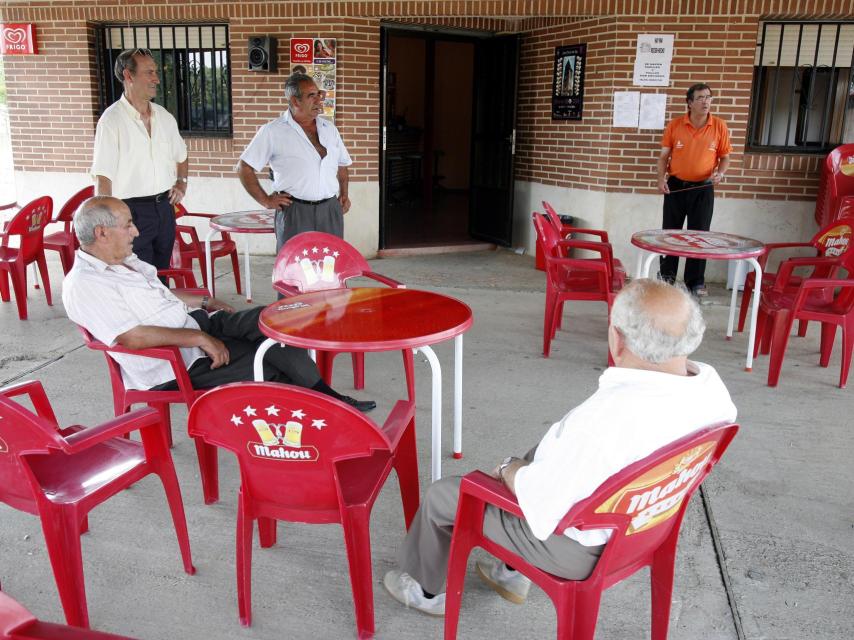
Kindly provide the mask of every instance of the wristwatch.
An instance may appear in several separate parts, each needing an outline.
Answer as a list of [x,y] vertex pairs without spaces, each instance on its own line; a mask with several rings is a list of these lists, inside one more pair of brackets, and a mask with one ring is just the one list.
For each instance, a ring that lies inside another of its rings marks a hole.
[[508,456],[501,462],[498,468],[498,474],[500,479],[504,482],[504,472],[507,467],[519,458],[512,456]]
[[182,176],[178,176],[176,179],[176,181],[186,183],[184,184],[188,183],[188,177]]
[[208,309],[210,298],[207,294],[202,297],[201,305],[201,309],[205,311],[209,310]]

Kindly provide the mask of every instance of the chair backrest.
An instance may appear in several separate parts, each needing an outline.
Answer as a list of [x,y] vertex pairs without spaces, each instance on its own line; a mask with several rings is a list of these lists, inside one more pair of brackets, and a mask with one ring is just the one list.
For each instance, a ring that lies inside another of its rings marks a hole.
[[34,485],[28,468],[23,459],[27,455],[49,454],[63,449],[64,441],[58,431],[52,411],[43,390],[40,385],[35,388],[35,402],[41,409],[42,413],[53,419],[53,424],[49,419],[43,418],[4,394],[4,389],[0,389],[0,501],[14,507],[31,513],[35,512],[35,502]]
[[72,223],[74,215],[82,203],[86,200],[94,196],[94,186],[90,185],[76,192],[63,206],[55,217],[54,222]]
[[537,235],[537,240],[541,245],[544,255],[550,256],[554,256],[554,249],[559,241],[561,240],[559,232],[554,226],[549,217],[538,212],[533,212],[532,217],[533,222]]
[[299,519],[299,512],[315,513],[306,517],[305,522],[319,521],[312,518],[325,512],[327,522],[336,521],[339,503],[335,464],[342,460],[368,456],[374,453],[391,455],[389,442],[374,423],[352,408],[315,391],[278,383],[248,382],[223,385],[209,391],[198,398],[189,413],[188,432],[191,437],[200,437],[209,444],[235,452],[239,464],[244,495],[253,500],[273,505]]
[[370,271],[370,267],[364,257],[351,245],[339,237],[321,232],[305,232],[292,237],[281,247],[276,258],[272,276],[273,283],[282,283],[295,287],[303,292],[310,291],[342,288],[349,278],[356,277]]
[[828,154],[822,167],[818,192],[815,216],[818,224],[823,225],[833,220],[838,210],[839,199],[846,195],[854,195],[854,144],[845,144],[836,148]]
[[722,424],[701,429],[661,448],[609,478],[590,496],[572,507],[556,528],[556,533],[562,533],[569,525],[581,529],[611,528],[613,533],[591,577],[603,579],[606,584],[612,584],[649,562],[651,554],[670,539],[674,544],[689,499],[723,454],[738,431],[736,424]]
[[19,257],[26,264],[31,262],[43,251],[43,234],[45,226],[51,221],[53,202],[51,197],[44,196],[34,200],[26,205],[12,218],[6,229],[6,235],[11,236],[20,236]]

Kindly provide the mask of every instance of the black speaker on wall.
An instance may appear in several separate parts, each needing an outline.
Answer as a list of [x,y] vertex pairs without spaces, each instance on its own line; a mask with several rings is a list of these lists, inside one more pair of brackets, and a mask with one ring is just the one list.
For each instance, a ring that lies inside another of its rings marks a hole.
[[251,36],[248,42],[248,70],[270,72],[276,71],[277,67],[277,45],[276,38],[268,36]]

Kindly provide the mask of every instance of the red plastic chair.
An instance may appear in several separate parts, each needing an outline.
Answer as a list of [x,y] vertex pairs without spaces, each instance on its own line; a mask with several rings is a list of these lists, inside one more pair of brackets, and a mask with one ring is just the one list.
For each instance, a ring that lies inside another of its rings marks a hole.
[[498,481],[480,472],[471,473],[462,480],[450,554],[445,609],[445,640],[454,640],[456,636],[467,561],[472,548],[479,546],[524,574],[543,589],[552,600],[557,612],[557,639],[593,640],[602,591],[649,565],[652,594],[652,640],[666,640],[668,629],[677,542],[680,528],[690,498],[726,450],[739,427],[732,424],[701,429],[660,449],[609,478],[589,497],[575,504],[556,527],[554,534],[561,535],[569,526],[581,529],[612,529],[611,537],[590,576],[577,581],[560,578],[534,567],[519,556],[485,537],[482,531],[483,515],[486,505],[491,504],[520,518],[524,517],[515,497]]
[[[0,299],[5,302],[10,301],[10,294],[8,278],[11,278],[20,320],[27,319],[27,300],[26,267],[33,262],[37,264],[43,283],[47,304],[51,307],[52,301],[49,278],[43,247],[43,236],[44,228],[51,220],[53,201],[48,195],[32,201],[23,207],[12,219],[0,235]],[[13,236],[19,236],[19,247],[8,247],[8,240]]]
[[[5,454],[0,456],[0,500],[12,507],[40,517],[50,560],[66,619],[70,625],[85,627],[89,624],[85,593],[80,533],[87,530],[87,515],[93,508],[150,474],[156,474],[163,484],[177,536],[185,571],[194,574],[180,488],[157,412],[150,409],[139,410],[90,428],[76,426],[62,429],[57,426],[56,418],[40,382],[30,381],[0,389],[0,443]],[[35,414],[11,398],[26,394],[35,409]],[[141,443],[122,438],[134,431],[140,431]]]
[[[279,251],[275,262],[272,276],[273,288],[285,296],[291,296],[310,291],[345,288],[347,280],[356,277],[366,277],[394,288],[405,288],[402,283],[372,271],[367,261],[353,246],[337,236],[320,232],[304,232],[288,240]],[[414,358],[411,350],[402,350],[409,399],[415,401],[414,369]],[[322,376],[329,385],[332,381],[333,361],[338,351],[317,353],[317,364]],[[351,353],[355,389],[364,389],[364,352]]]
[[343,527],[359,638],[373,637],[374,628],[369,522],[372,506],[392,468],[397,472],[407,529],[416,513],[419,500],[413,402],[399,400],[381,428],[347,405],[314,391],[276,383],[233,383],[214,388],[197,400],[190,412],[188,426],[190,435],[235,453],[240,468],[241,484],[238,497],[237,536],[237,589],[240,624],[251,625],[251,563],[254,522],[258,521],[261,547],[269,547],[276,543],[276,520],[312,523],[341,523]]
[[[199,240],[196,228],[190,225],[176,224],[176,241],[179,247],[180,262],[176,263],[173,256],[172,267],[185,267],[192,268],[194,258],[199,261],[204,288],[213,291],[213,284],[207,281],[207,269],[204,243]],[[230,256],[238,296],[242,292],[240,278],[239,258],[236,245],[227,232],[221,232],[221,240],[211,240],[211,259],[214,264],[219,257]],[[216,214],[188,212],[181,203],[175,205],[176,221],[184,217],[196,217],[210,220],[218,215]]]
[[847,195],[854,195],[854,144],[846,144],[838,147],[828,154],[822,166],[816,204],[815,217],[817,224],[822,227],[835,220],[841,198]]
[[[845,388],[854,349],[854,251],[849,251],[838,258],[793,258],[782,263],[775,283],[772,289],[761,294],[754,350],[755,357],[761,349],[762,354],[770,354],[769,370],[767,382],[768,386],[777,386],[793,321],[817,321],[821,323],[820,366],[828,367],[837,327],[842,327],[842,351],[839,387]],[[814,274],[842,267],[847,273],[847,279],[829,278],[816,275],[804,279],[795,290],[790,286],[792,269],[812,265],[815,269]]]
[[[545,256],[547,269],[546,290],[546,302],[544,318],[543,351],[544,357],[549,357],[551,341],[560,325],[564,302],[571,300],[588,301],[603,301],[607,303],[609,315],[613,300],[622,286],[620,278],[615,274],[609,245],[603,243],[578,240],[562,240],[553,226],[545,217],[535,212],[532,216],[537,235],[537,242],[541,244]],[[598,252],[601,257],[592,259],[566,258],[566,251],[572,248],[578,248]],[[611,359],[609,352],[609,364]]]
[[[838,258],[847,252],[854,241],[854,219],[843,218],[830,223],[816,233],[809,242],[797,242],[769,243],[765,245],[767,251],[757,259],[763,271],[761,291],[768,291],[775,283],[778,273],[766,271],[766,266],[770,253],[780,249],[801,248],[801,247],[814,249],[814,257],[829,257]],[[752,270],[745,279],[738,321],[738,332],[743,331],[755,286],[755,274]],[[820,268],[813,277],[835,277],[836,264],[830,263]],[[788,281],[789,291],[794,291],[802,283],[803,277],[792,275]],[[807,322],[801,322],[798,334],[803,337],[806,333]],[[847,218],[848,211],[844,212]]]
[[58,250],[64,274],[69,272],[73,264],[75,251],[80,246],[73,228],[73,216],[83,202],[94,196],[94,186],[89,186],[80,190],[69,199],[61,209],[53,221],[57,223],[61,222],[64,226],[63,230],[49,234],[44,237],[44,250]]
[[29,611],[8,595],[0,592],[0,640],[133,640],[132,638],[112,634],[37,620]]
[[[136,350],[125,348],[120,345],[108,346],[94,338],[85,328],[76,325],[81,333],[87,348],[104,353],[107,364],[113,396],[115,416],[127,413],[134,404],[146,404],[158,412],[168,444],[172,446],[171,419],[169,405],[173,403],[183,403],[190,409],[195,401],[204,391],[193,388],[178,348],[173,346],[151,348]],[[119,363],[109,354],[120,353],[165,360],[169,362],[175,374],[178,391],[129,389],[125,386]],[[206,445],[197,438],[195,444],[199,464],[205,505],[217,502],[219,498],[218,485],[218,463],[216,449]]]

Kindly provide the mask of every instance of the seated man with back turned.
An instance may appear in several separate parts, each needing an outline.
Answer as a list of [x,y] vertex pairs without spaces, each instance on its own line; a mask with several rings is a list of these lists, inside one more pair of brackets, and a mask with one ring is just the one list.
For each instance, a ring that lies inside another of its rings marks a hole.
[[[63,303],[70,319],[85,328],[97,339],[107,345],[118,344],[131,349],[165,346],[178,346],[194,388],[202,389],[232,382],[253,380],[254,353],[265,338],[258,328],[258,318],[263,306],[238,312],[218,299],[177,291],[173,293],[161,283],[153,266],[138,259],[132,252],[132,241],[138,234],[127,205],[114,197],[100,196],[86,200],[74,217],[75,230],[81,245],[72,268],[63,284]],[[362,411],[369,411],[377,405],[372,401],[360,401],[337,393],[322,380],[315,364],[304,349],[287,346],[268,350],[264,360],[264,380],[293,384],[325,393]],[[171,365],[167,361],[135,355],[110,353],[120,364],[125,385],[134,389],[177,389]]]
[[[567,529],[564,535],[552,535],[560,520],[574,504],[592,494],[605,479],[667,444],[707,425],[735,420],[736,410],[724,385],[712,367],[686,359],[699,346],[705,327],[697,302],[684,290],[655,280],[636,280],[623,289],[613,304],[608,343],[616,365],[601,374],[598,391],[552,426],[537,446],[522,459],[506,458],[492,472],[517,498],[525,518],[521,519],[488,505],[482,522],[485,535],[550,574],[581,581],[592,573],[611,531]],[[445,603],[444,585],[459,492],[460,477],[446,477],[430,486],[399,553],[400,570],[389,571],[383,580],[387,591],[401,603],[431,615],[444,615]],[[495,559],[477,562],[477,572],[487,584],[511,602],[523,603],[531,582],[521,574]]]

